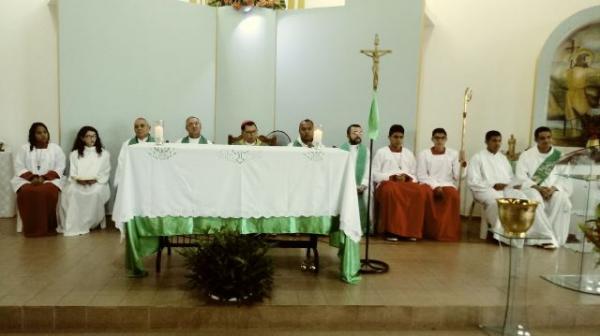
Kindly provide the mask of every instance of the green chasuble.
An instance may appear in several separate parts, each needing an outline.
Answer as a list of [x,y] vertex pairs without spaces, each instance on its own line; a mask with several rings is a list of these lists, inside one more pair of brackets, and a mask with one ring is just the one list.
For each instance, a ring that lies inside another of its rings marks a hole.
[[[200,137],[199,144],[208,144],[206,138],[201,135]],[[191,137],[187,136],[182,139],[181,143],[190,143],[190,138]]]
[[554,167],[559,160],[561,156],[561,152],[555,149],[552,154],[547,157],[540,165],[535,172],[532,179],[537,185],[541,185],[548,177],[552,171]]
[[[355,179],[357,187],[360,186],[367,168],[366,165],[366,160],[368,152],[366,146],[361,143],[358,147],[355,170]],[[364,195],[358,195],[358,199],[360,215],[361,225],[363,232],[367,231],[366,230],[367,220],[367,205],[363,196]],[[350,143],[345,143],[340,146],[340,149],[350,152]],[[374,232],[371,229],[370,232]]]
[[[128,145],[132,145],[140,143],[137,137],[133,137],[129,142]],[[148,142],[155,142],[155,139],[150,135],[148,135],[147,143]]]

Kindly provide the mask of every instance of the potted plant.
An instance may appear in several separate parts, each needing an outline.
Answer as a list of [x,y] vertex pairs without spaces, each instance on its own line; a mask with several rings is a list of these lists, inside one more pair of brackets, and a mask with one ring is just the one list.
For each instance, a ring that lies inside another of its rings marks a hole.
[[261,301],[265,297],[269,297],[272,288],[274,268],[272,258],[266,255],[270,247],[262,238],[252,235],[242,235],[236,232],[228,231],[221,231],[204,240],[199,242],[197,247],[186,249],[182,253],[186,261],[186,266],[189,270],[187,277],[191,286],[200,290],[212,299],[224,302],[253,303]]

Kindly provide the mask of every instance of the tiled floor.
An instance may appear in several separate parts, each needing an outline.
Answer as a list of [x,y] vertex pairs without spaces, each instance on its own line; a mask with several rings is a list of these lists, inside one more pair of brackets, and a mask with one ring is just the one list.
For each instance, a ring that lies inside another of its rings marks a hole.
[[[383,275],[366,275],[359,285],[348,285],[338,280],[338,261],[335,249],[324,243],[320,243],[322,271],[319,275],[301,272],[298,267],[303,258],[303,251],[276,249],[272,251],[276,266],[273,296],[264,304],[279,305],[408,305],[412,306],[449,305],[470,305],[495,306],[504,304],[508,255],[508,248],[470,238],[461,243],[415,242],[398,242],[394,243],[374,240],[370,256],[390,263],[390,272]],[[142,279],[127,278],[124,269],[124,244],[115,230],[95,231],[87,235],[76,237],[54,237],[27,239],[14,232],[14,219],[1,219],[0,227],[0,306],[23,306],[94,306],[201,305],[205,302],[186,287],[182,257],[176,253],[169,257],[163,256],[163,271],[159,276],[153,272],[154,258],[146,258],[146,266],[151,275]],[[584,295],[557,287],[541,279],[540,275],[568,269],[575,270],[578,254],[564,249],[550,251],[528,247],[525,252],[529,267],[527,297],[531,304],[600,304],[600,296]]]
[[[477,239],[478,232],[466,229],[462,243],[416,242],[386,242],[375,238],[371,248],[371,257],[390,263],[390,272],[382,275],[365,275],[359,285],[348,285],[339,280],[337,251],[327,245],[326,240],[320,243],[322,269],[318,275],[300,272],[299,267],[304,251],[275,249],[271,252],[276,263],[273,295],[254,311],[259,317],[259,326],[265,317],[260,315],[289,307],[286,314],[292,315],[308,306],[320,306],[331,314],[352,314],[359,319],[381,313],[381,318],[394,324],[407,306],[409,325],[414,326],[416,321],[441,320],[441,326],[450,319],[463,318],[466,323],[454,323],[460,326],[475,326],[489,315],[500,317],[505,301],[509,248]],[[151,275],[141,279],[127,278],[124,268],[124,246],[117,231],[110,229],[76,237],[25,238],[14,232],[15,219],[0,219],[0,307],[24,307],[17,310],[5,310],[5,314],[16,314],[23,317],[23,330],[27,330],[27,316],[51,313],[56,317],[48,322],[58,328],[60,314],[71,308],[88,319],[102,313],[102,307],[134,309],[138,307],[145,317],[141,324],[151,329],[159,307],[201,308],[209,303],[187,287],[182,257],[176,253],[169,257],[163,256],[163,273],[154,274],[154,257],[144,260]],[[526,248],[524,262],[529,266],[528,279],[523,302],[530,306],[529,319],[533,326],[565,326],[586,325],[586,319],[597,319],[600,305],[600,296],[581,294],[557,287],[541,279],[539,275],[576,271],[579,254],[565,249],[550,251],[537,248]],[[410,335],[459,335],[454,332],[411,332]],[[282,335],[304,335],[298,331],[282,331]],[[258,325],[248,319],[236,325]],[[187,326],[182,321],[170,325],[181,328]],[[274,326],[288,326],[266,318]],[[460,335],[470,335],[473,331],[465,330]],[[331,307],[348,307],[332,311]],[[468,227],[477,227],[478,223],[471,223]],[[589,258],[590,268],[595,259]],[[471,313],[479,316],[462,317]]]
[[[253,336],[352,336],[365,335],[364,332],[351,331],[347,330],[337,331],[299,331],[263,329],[247,330],[202,330],[202,336],[214,336],[227,335],[234,332],[236,335]],[[479,329],[469,328],[471,329],[453,330],[434,330],[386,331],[369,331],[368,335],[377,336],[481,336],[485,335]],[[0,334],[4,336],[73,336],[77,335],[94,336],[164,336],[175,335],[192,336],[199,335],[197,331],[175,331],[171,331],[136,333],[53,333],[49,334],[43,333],[26,334],[22,333],[8,334]],[[534,331],[534,335],[551,336],[567,335],[572,336],[598,336],[598,328],[579,328],[575,330],[571,329],[539,329]]]

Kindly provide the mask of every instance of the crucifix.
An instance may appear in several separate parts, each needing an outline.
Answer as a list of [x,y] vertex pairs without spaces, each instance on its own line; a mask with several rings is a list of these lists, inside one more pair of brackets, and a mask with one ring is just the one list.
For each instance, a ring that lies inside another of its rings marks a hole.
[[378,34],[376,33],[374,43],[374,49],[368,50],[360,50],[361,53],[373,59],[372,71],[373,73],[373,90],[376,91],[378,87],[379,75],[379,61],[380,57],[392,52],[391,50],[385,50],[379,49],[379,45],[380,41]]

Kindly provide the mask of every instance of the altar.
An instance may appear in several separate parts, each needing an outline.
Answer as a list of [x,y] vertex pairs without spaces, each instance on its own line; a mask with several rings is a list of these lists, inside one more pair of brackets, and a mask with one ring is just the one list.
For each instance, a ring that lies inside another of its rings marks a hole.
[[358,271],[360,267],[359,243],[362,236],[353,167],[348,152],[332,148],[258,147],[242,146],[171,144],[140,144],[127,147],[125,157],[123,171],[118,187],[112,218],[126,238],[126,267],[131,276],[147,275],[141,259],[156,252],[159,245],[159,237],[196,234],[210,234],[223,229],[229,229],[244,234],[264,233],[273,234],[309,234],[330,235],[330,244],[339,248],[341,279],[349,283],[359,282]]

